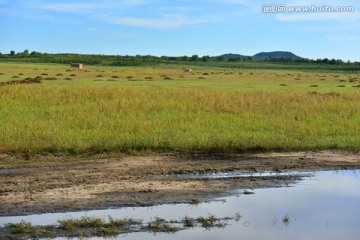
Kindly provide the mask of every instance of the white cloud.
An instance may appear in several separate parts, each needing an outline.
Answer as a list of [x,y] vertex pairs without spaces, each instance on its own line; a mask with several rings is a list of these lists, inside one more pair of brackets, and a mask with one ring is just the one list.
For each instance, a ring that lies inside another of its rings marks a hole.
[[181,15],[163,15],[163,17],[156,19],[144,18],[122,17],[113,17],[105,19],[108,22],[115,24],[128,26],[141,27],[149,28],[164,29],[168,29],[180,27],[184,26],[200,24],[205,23],[213,22],[216,20],[213,18],[205,18],[191,19],[185,16]]
[[143,5],[149,3],[144,0],[129,0],[125,1],[103,0],[101,1],[93,1],[69,3],[69,2],[46,3],[42,3],[42,1],[35,1],[29,2],[25,5],[31,8],[43,10],[58,11],[67,12],[84,13],[100,9],[104,9],[111,10],[123,8],[127,7]]
[[41,9],[46,10],[60,11],[71,12],[82,12],[94,9],[102,8],[103,6],[99,4],[78,3],[55,3],[53,4],[46,4],[40,7]]

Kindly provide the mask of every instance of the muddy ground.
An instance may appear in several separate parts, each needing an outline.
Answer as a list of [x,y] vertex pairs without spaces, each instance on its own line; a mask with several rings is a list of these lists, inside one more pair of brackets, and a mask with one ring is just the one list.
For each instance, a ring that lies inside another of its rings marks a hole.
[[186,178],[186,174],[196,174],[240,171],[251,173],[266,171],[283,172],[294,170],[318,170],[353,169],[360,168],[360,154],[335,151],[323,151],[321,152],[271,153],[257,154],[229,154],[225,156],[178,156],[170,154],[158,156],[136,157],[131,156],[118,158],[90,160],[69,160],[61,157],[48,159],[42,157],[35,161],[23,162],[10,155],[0,155],[0,216],[27,215],[37,213],[57,212],[100,209],[112,207],[149,205],[173,202],[186,202],[206,200],[213,197],[228,195],[235,189],[248,189],[281,186],[300,180],[298,176],[290,175],[284,176],[278,175],[258,177],[242,177],[210,179],[206,178]]

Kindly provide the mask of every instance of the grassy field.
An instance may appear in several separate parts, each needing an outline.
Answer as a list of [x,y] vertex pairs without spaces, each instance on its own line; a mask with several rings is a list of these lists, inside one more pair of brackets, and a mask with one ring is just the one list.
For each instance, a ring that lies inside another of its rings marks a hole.
[[[70,69],[67,65],[0,63],[0,153],[62,153],[71,154],[122,153],[131,154],[147,152],[222,152],[245,151],[284,151],[334,149],[360,151],[360,74],[289,71],[277,70],[248,70],[195,67],[192,73],[185,73],[182,66],[132,67],[87,67],[83,70]],[[38,79],[42,83],[20,84],[23,79]],[[10,81],[20,81],[16,84],[6,83]]]

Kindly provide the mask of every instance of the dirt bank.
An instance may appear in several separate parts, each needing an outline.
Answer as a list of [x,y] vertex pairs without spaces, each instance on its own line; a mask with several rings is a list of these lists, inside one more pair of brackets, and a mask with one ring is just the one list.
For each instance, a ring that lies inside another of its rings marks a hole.
[[179,202],[203,200],[211,197],[229,194],[234,189],[244,189],[259,188],[283,185],[298,180],[298,176],[288,175],[284,176],[279,175],[256,177],[210,178],[192,178],[184,176],[184,174],[197,174],[242,171],[249,173],[265,171],[284,172],[292,170],[306,170],[349,169],[360,168],[360,154],[349,153],[334,151],[324,151],[320,152],[271,153],[261,154],[232,154],[224,157],[194,156],[189,157],[171,155],[140,157],[126,157],[96,160],[68,160],[59,158],[51,161],[47,159],[41,161],[14,163],[14,158],[4,155],[0,157],[1,162],[0,169],[0,216],[26,215],[35,213],[56,212],[99,209],[111,207],[149,205],[167,202]]

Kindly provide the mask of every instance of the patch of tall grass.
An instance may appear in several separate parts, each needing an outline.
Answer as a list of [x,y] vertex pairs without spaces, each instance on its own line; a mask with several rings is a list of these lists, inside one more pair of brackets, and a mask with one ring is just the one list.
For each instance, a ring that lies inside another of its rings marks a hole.
[[140,88],[121,86],[88,86],[14,85],[0,87],[0,152],[54,153],[59,152],[71,154],[113,152],[131,153],[146,151],[163,152],[167,151],[188,152],[196,151],[213,152],[246,151],[263,151],[278,150],[283,151],[302,150],[339,149],[360,151],[360,93],[327,94],[310,94],[304,91],[253,91],[202,89],[176,89]]

